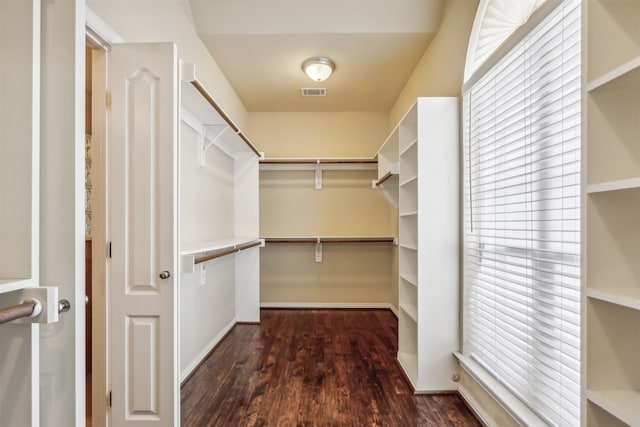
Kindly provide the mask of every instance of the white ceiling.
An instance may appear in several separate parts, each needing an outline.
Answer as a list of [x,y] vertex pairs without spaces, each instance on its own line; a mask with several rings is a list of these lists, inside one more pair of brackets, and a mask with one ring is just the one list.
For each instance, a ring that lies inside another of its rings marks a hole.
[[[404,86],[438,28],[444,0],[189,0],[196,30],[247,109],[253,112],[282,111],[388,111]],[[301,63],[311,56],[327,56],[336,63],[336,71],[327,81],[318,83],[311,80],[301,70]],[[327,97],[302,97],[299,90],[303,87],[327,87]]]

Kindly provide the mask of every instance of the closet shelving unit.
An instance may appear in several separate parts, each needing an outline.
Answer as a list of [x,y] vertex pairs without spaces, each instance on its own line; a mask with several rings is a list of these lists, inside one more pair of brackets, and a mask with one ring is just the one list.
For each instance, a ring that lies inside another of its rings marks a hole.
[[184,245],[181,249],[182,263],[182,272],[195,272],[195,265],[227,255],[255,247],[260,246],[264,246],[264,240],[250,237],[225,237],[214,240],[199,242]]
[[269,158],[260,160],[260,170],[269,171],[289,171],[306,170],[315,171],[315,189],[322,189],[322,179],[324,170],[375,170],[377,166],[377,160],[370,158]]
[[318,167],[327,170],[366,170],[375,169],[378,162],[375,158],[369,158],[359,157],[357,158],[335,157],[333,158],[265,158],[260,160],[260,167],[264,170],[314,170]]
[[391,205],[398,208],[399,168],[399,129],[397,126],[383,144],[376,155],[378,162],[378,179],[372,182],[373,189],[375,187]]
[[[259,247],[265,244],[259,237],[258,199],[259,183],[259,160],[262,155],[217,103],[195,76],[195,71],[191,65],[183,63],[181,91],[181,120],[185,126],[181,137],[182,153],[186,157],[187,145],[197,146],[195,155],[191,150],[188,155],[193,162],[182,165],[181,180],[190,182],[181,186],[181,268],[183,273],[194,272],[198,265],[226,255],[235,257],[236,321],[259,322]],[[218,205],[213,206],[211,200],[217,201]]]
[[583,168],[585,225],[583,241],[585,294],[583,309],[584,338],[583,369],[584,404],[583,425],[615,427],[640,424],[640,261],[640,226],[638,220],[640,209],[640,1],[616,1],[594,0],[585,3],[584,24],[585,31],[586,99],[584,147],[586,154]]
[[456,389],[453,377],[458,370],[453,354],[458,349],[459,227],[458,175],[459,171],[458,98],[418,98],[397,126],[378,153],[378,160],[392,170],[398,164],[398,221],[399,249],[398,253],[399,279],[399,329],[398,360],[416,393],[433,393]]
[[325,236],[311,237],[292,236],[288,237],[265,237],[264,239],[265,243],[341,243],[395,243],[396,238],[392,236]]
[[263,240],[266,244],[277,244],[284,243],[288,244],[292,243],[297,244],[315,244],[315,262],[322,262],[322,252],[323,244],[361,244],[374,243],[378,244],[382,243],[395,244],[398,240],[393,236],[319,236],[315,237],[309,236],[289,236],[285,237],[264,237]]

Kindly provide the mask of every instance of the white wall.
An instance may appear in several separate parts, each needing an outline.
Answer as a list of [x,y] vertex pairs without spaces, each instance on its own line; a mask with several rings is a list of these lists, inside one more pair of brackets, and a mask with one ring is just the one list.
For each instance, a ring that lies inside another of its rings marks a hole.
[[[214,145],[206,150],[206,163],[203,167],[198,164],[199,134],[186,124],[182,123],[180,142],[180,246],[232,235],[234,228],[234,161]],[[180,273],[180,364],[181,380],[183,380],[208,352],[235,323],[235,255],[230,255],[196,265],[195,273]]]
[[182,247],[186,244],[233,235],[234,225],[234,161],[214,145],[208,148],[206,154],[206,166],[202,167],[198,165],[198,133],[183,123],[181,125],[180,150],[180,243]]
[[177,0],[148,0],[132,1],[88,0],[87,5],[127,42],[172,42],[177,44],[179,58],[185,62],[196,64],[196,75],[216,101],[243,131],[247,126],[246,110],[236,94],[196,33],[193,26],[189,7],[187,1]]
[[[235,323],[235,255],[229,255],[196,265],[196,273],[181,273],[180,282],[180,372],[182,381],[219,341]],[[201,285],[199,269],[204,266],[206,278],[205,282]]]

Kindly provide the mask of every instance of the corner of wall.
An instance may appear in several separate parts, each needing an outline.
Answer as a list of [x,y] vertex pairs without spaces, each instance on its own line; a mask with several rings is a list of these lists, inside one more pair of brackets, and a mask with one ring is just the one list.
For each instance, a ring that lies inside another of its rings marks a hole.
[[432,41],[391,109],[389,113],[389,130],[393,129],[418,96],[460,96],[463,79],[467,47],[479,0],[447,0],[444,7],[440,28]]
[[107,1],[88,0],[87,5],[120,36],[127,42],[172,42],[178,44],[178,53],[182,61],[196,64],[196,75],[229,117],[243,130],[248,126],[247,112],[242,102],[229,83],[214,59],[198,36],[194,28],[190,9],[185,2],[179,1],[153,2],[153,19],[149,19],[150,2],[146,1],[135,2]]

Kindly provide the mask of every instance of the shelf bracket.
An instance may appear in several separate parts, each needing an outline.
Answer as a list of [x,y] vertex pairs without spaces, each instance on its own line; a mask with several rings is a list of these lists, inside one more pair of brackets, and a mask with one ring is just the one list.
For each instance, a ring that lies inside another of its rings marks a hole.
[[320,238],[318,238],[316,243],[315,246],[315,262],[317,263],[321,263],[323,259],[322,244],[320,240]]
[[[199,143],[201,144],[201,148],[199,152],[198,164],[203,168],[206,164],[206,151],[219,140],[229,128],[231,127],[225,124],[221,125],[220,124],[216,125],[203,125],[203,131],[201,135]],[[222,127],[222,129],[218,132],[217,132],[213,138],[208,140],[206,136],[207,132],[207,128],[218,128]]]
[[322,180],[323,180],[322,169],[320,165],[320,159],[318,159],[316,164],[315,175],[315,189],[320,190],[321,190],[323,185]]

